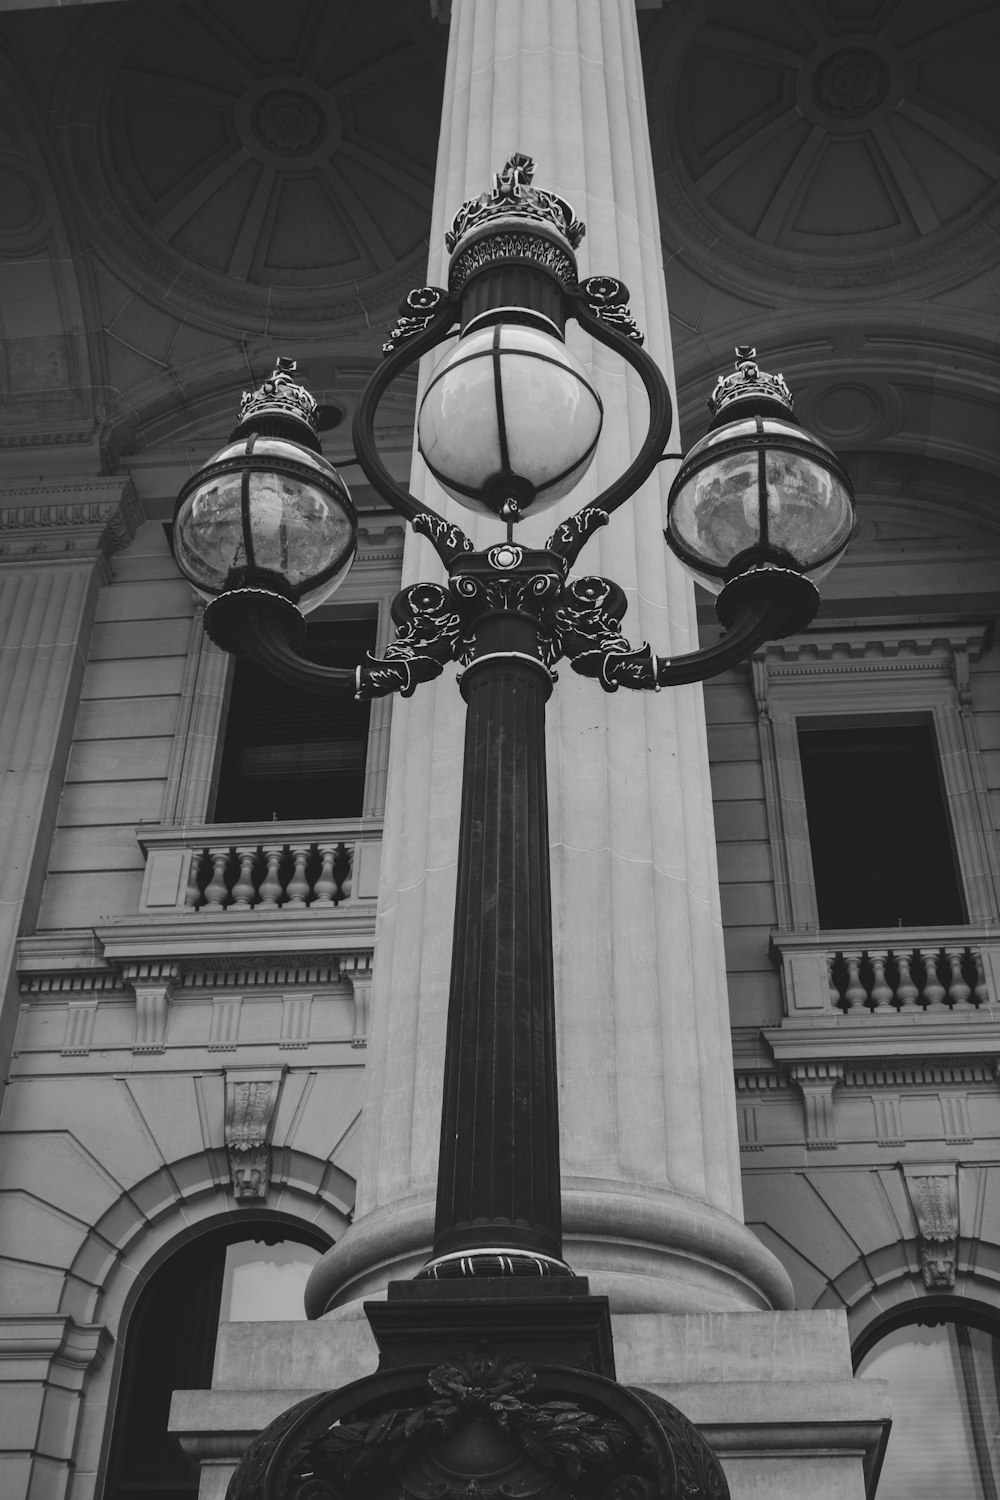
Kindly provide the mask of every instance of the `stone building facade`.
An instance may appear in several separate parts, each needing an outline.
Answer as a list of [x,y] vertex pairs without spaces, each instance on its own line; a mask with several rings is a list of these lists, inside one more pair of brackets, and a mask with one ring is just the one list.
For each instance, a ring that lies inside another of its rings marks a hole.
[[[56,5],[0,1],[0,824],[5,834],[0,896],[0,1490],[12,1500],[112,1500],[138,1492],[122,1424],[162,1289],[178,1267],[208,1286],[207,1254],[276,1241],[320,1260],[308,1286],[312,1323],[233,1321],[208,1338],[204,1381],[178,1374],[172,1422],[201,1471],[179,1464],[155,1497],[219,1496],[246,1437],[296,1397],[371,1366],[359,1301],[418,1265],[429,1243],[461,754],[461,702],[453,680],[373,711],[330,765],[270,698],[261,700],[253,811],[219,818],[240,688],[233,663],[210,644],[170,552],[169,523],[179,484],[226,439],[240,392],[291,353],[324,409],[324,449],[350,483],[362,519],[358,560],[322,624],[388,641],[393,594],[437,565],[350,468],[350,417],[404,291],[444,277],[442,227],[516,148],[588,223],[582,266],[619,275],[677,400],[676,456],[705,430],[704,399],[741,342],[790,382],[801,418],[850,468],[861,527],[811,629],[705,685],[627,702],[563,673],[549,716],[567,1258],[613,1300],[620,1372],[675,1399],[720,1448],[735,1495],[871,1495],[882,1452],[884,1392],[852,1384],[850,1353],[921,1317],[986,1330],[1000,1303],[1000,749],[998,372],[1000,126],[994,100],[1000,17],[989,0],[814,1],[446,0],[130,0]],[[585,559],[627,587],[631,638],[677,653],[716,631],[711,605],[678,574],[659,540],[671,461]],[[642,393],[580,339],[610,416],[591,486],[623,467],[645,420]],[[317,765],[356,779],[338,812],[285,814],[265,798],[283,754],[309,784]],[[382,440],[394,473],[409,474],[417,384],[402,384],[383,405]],[[861,817],[832,815],[853,775]]]

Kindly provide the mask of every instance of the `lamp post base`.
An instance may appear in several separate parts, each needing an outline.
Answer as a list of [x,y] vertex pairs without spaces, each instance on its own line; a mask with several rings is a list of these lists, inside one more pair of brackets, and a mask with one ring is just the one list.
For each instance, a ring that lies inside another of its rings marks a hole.
[[674,1500],[728,1500],[728,1486],[719,1462],[699,1432],[676,1408],[649,1391],[625,1388],[615,1382],[608,1300],[590,1296],[587,1280],[572,1276],[523,1284],[507,1278],[439,1284],[429,1281],[392,1283],[386,1303],[367,1303],[365,1311],[381,1352],[377,1373],[332,1393],[308,1398],[281,1415],[252,1442],[232,1478],[226,1500],[508,1500]]

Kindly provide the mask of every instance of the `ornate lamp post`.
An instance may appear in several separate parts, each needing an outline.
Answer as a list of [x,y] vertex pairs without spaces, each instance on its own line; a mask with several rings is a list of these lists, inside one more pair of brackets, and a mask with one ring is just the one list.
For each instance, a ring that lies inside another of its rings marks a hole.
[[[845,549],[855,523],[850,482],[831,452],[796,425],[785,381],[759,371],[748,348],[713,393],[713,426],[684,462],[670,493],[666,541],[697,577],[715,590],[724,636],[712,647],[672,660],[632,646],[621,632],[626,597],[614,580],[570,573],[588,540],[650,475],[663,454],[672,421],[667,388],[628,312],[626,287],[604,275],[579,283],[574,252],[585,231],[562,198],[532,187],[532,161],[515,153],[486,194],[462,207],[449,234],[449,287],[411,291],[354,419],[357,460],[377,491],[436,547],[448,581],[407,587],[394,601],[395,643],[354,670],[322,668],[297,655],[303,612],[324,599],[345,574],[354,546],[354,514],[344,485],[318,452],[311,396],[293,383],[288,362],[244,402],[234,440],[181,491],[174,530],[177,560],[193,583],[211,596],[204,623],[216,642],[314,690],[407,695],[455,661],[468,708],[434,1251],[417,1279],[390,1285],[388,1302],[365,1307],[382,1354],[377,1375],[293,1409],[257,1439],[234,1478],[230,1496],[250,1500],[528,1495],[552,1499],[675,1496],[725,1495],[725,1479],[709,1449],[681,1415],[654,1396],[615,1385],[608,1308],[562,1258],[544,713],[560,658],[610,692],[699,681],[743,659],[765,641],[805,628],[819,605],[815,583]],[[600,495],[558,526],[541,550],[514,541],[517,522],[563,498],[587,469],[599,439],[603,408],[586,372],[562,341],[569,317],[635,368],[650,398],[649,430],[630,467]],[[458,323],[460,339],[429,380],[418,414],[419,448],[440,485],[466,505],[506,522],[506,535],[484,551],[391,478],[375,448],[377,403],[400,370],[443,341]]]

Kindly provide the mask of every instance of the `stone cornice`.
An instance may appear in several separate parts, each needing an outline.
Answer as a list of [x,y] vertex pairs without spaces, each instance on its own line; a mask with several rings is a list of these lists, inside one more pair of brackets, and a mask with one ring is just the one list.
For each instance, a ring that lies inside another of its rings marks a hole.
[[129,546],[143,517],[134,485],[129,475],[55,483],[5,487],[0,516],[0,562],[56,557],[96,555],[108,558]]
[[766,663],[768,677],[784,679],[841,671],[926,670],[928,666],[947,666],[956,651],[965,652],[973,662],[990,646],[992,622],[928,621],[908,623],[886,622],[852,622],[811,630],[808,636],[773,642],[754,655]]
[[27,1000],[66,1004],[127,997],[137,980],[164,981],[189,994],[257,989],[327,989],[371,971],[373,928],[371,908],[362,924],[344,924],[335,914],[306,911],[280,911],[268,917],[251,911],[249,924],[229,916],[216,920],[189,912],[174,918],[130,918],[87,932],[72,930],[23,938],[18,942],[17,967],[22,995]]
[[925,1056],[918,1060],[906,1061],[897,1056],[872,1057],[861,1062],[851,1060],[844,1049],[839,1060],[789,1064],[779,1070],[737,1070],[735,1076],[737,1097],[745,1099],[763,1095],[787,1093],[793,1086],[809,1080],[809,1074],[815,1072],[817,1082],[829,1077],[847,1088],[857,1090],[922,1088],[943,1086],[994,1085],[1000,1070],[996,1056]]
[[884,1019],[870,1012],[860,1022],[848,1016],[824,1018],[812,1023],[788,1023],[761,1032],[777,1063],[786,1065],[836,1063],[857,1072],[886,1066],[890,1059],[892,1068],[936,1066],[945,1063],[951,1067],[1000,1058],[1000,1019],[994,1010],[984,1007],[961,1013],[893,1015]]

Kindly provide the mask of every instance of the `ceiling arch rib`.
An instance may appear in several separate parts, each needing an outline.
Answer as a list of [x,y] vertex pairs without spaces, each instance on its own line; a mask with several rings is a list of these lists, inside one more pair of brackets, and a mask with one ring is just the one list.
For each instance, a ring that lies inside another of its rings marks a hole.
[[750,8],[728,0],[689,0],[650,21],[644,37],[645,74],[666,257],[685,256],[728,290],[781,301],[853,290],[860,296],[934,291],[993,263],[1000,229],[1000,133],[988,97],[1000,61],[1000,12],[990,0],[954,0],[947,8],[894,4],[860,7],[852,0],[789,5],[788,0],[759,0]]
[[89,290],[64,187],[47,146],[47,130],[15,70],[0,49],[0,449],[32,448],[43,442],[63,446],[89,443],[94,439],[98,409],[107,397],[100,387],[102,362],[90,342]]
[[417,37],[393,9],[299,0],[247,13],[237,0],[208,0],[197,8],[174,4],[125,10],[81,27],[81,44],[69,70],[65,115],[80,188],[79,211],[119,274],[215,331],[291,333],[307,322],[313,334],[370,325],[424,275],[442,80],[445,33]]

